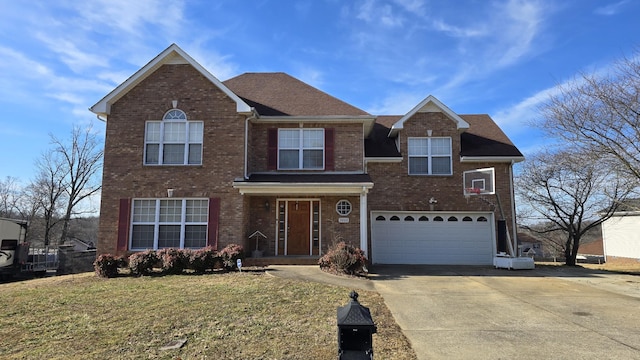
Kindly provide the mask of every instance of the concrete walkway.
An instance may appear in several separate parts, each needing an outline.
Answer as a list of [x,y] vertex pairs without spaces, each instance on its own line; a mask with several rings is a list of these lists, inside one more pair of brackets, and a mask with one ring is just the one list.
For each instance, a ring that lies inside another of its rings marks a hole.
[[324,273],[315,266],[276,267],[268,270],[271,274],[379,292],[399,325],[410,341],[419,359],[640,359],[640,276],[620,275],[579,268],[549,267],[518,271],[498,270],[488,267],[402,266],[375,266],[369,280],[344,278]]

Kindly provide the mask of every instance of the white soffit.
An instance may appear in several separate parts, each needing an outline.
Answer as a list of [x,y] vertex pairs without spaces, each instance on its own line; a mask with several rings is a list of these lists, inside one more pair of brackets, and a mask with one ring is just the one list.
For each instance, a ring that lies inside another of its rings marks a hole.
[[230,90],[213,75],[190,56],[176,44],[172,44],[148,63],[95,104],[88,109],[99,116],[107,117],[110,112],[110,106],[160,67],[166,64],[188,64],[192,66],[228,96],[236,102],[236,110],[240,113],[251,113],[251,107]]
[[399,130],[403,129],[404,122],[419,112],[442,112],[450,119],[455,122],[458,130],[465,130],[469,128],[469,124],[453,111],[432,95],[430,95],[421,102],[394,124],[393,124],[389,133],[389,137],[395,136]]

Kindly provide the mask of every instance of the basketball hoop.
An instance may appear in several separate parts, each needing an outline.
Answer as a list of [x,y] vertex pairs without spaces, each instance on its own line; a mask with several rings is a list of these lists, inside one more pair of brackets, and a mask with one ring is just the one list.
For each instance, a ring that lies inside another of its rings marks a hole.
[[465,196],[472,195],[478,195],[481,193],[482,189],[478,188],[465,188]]

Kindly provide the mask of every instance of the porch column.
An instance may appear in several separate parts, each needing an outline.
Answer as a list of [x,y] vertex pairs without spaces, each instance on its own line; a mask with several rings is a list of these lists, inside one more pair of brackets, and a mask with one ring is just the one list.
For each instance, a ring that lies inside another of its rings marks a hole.
[[360,195],[360,247],[368,258],[367,237],[367,192],[363,188],[363,192]]

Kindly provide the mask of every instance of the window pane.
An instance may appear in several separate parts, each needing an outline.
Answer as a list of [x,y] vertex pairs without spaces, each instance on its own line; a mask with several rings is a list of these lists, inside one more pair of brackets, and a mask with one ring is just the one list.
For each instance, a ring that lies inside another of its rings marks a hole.
[[434,155],[447,155],[451,154],[450,141],[448,138],[435,138],[431,139],[431,154]]
[[323,150],[303,150],[303,169],[321,169],[323,166]]
[[299,169],[299,150],[280,150],[279,165],[281,169]]
[[145,158],[145,164],[158,164],[159,162],[159,144],[148,144],[146,145]]
[[134,223],[145,222],[155,222],[155,218],[156,200],[134,200],[133,212],[133,216],[132,220]]
[[160,127],[161,123],[159,122],[147,122],[146,125],[146,142],[160,142]]
[[160,223],[173,222],[181,222],[182,204],[182,200],[161,200],[160,203],[160,220],[159,218]]
[[165,115],[164,119],[175,119],[186,120],[186,115],[183,111],[179,110],[171,110]]
[[432,160],[432,174],[444,174],[448,175],[451,174],[450,158],[448,157],[433,157]]
[[164,122],[164,142],[186,142],[186,122]]
[[207,225],[187,225],[185,228],[185,237],[184,248],[201,248],[206,246],[206,241]]
[[180,225],[159,225],[158,244],[158,248],[169,248],[167,247],[180,248]]
[[409,173],[412,174],[428,174],[428,159],[425,157],[410,157],[409,160]]
[[203,122],[189,122],[189,142],[192,143],[202,143],[203,139]]
[[189,149],[188,164],[202,164],[202,145],[200,144],[189,144]]
[[164,147],[163,160],[163,164],[184,164],[184,156],[185,144],[165,144]]
[[133,225],[131,249],[152,249],[154,240],[154,225]]
[[424,156],[428,155],[428,139],[424,138],[419,138],[421,139],[408,139],[408,150],[409,156],[423,155]]
[[323,130],[318,129],[316,130],[303,130],[303,148],[322,148],[324,145],[324,134]]
[[286,148],[290,149],[293,148],[297,149],[300,145],[299,140],[299,135],[300,133],[298,129],[292,130],[282,130],[282,128],[279,132],[279,139],[278,144],[280,148]]
[[208,220],[208,200],[187,200],[186,209],[186,223],[198,222],[202,222],[206,223]]

